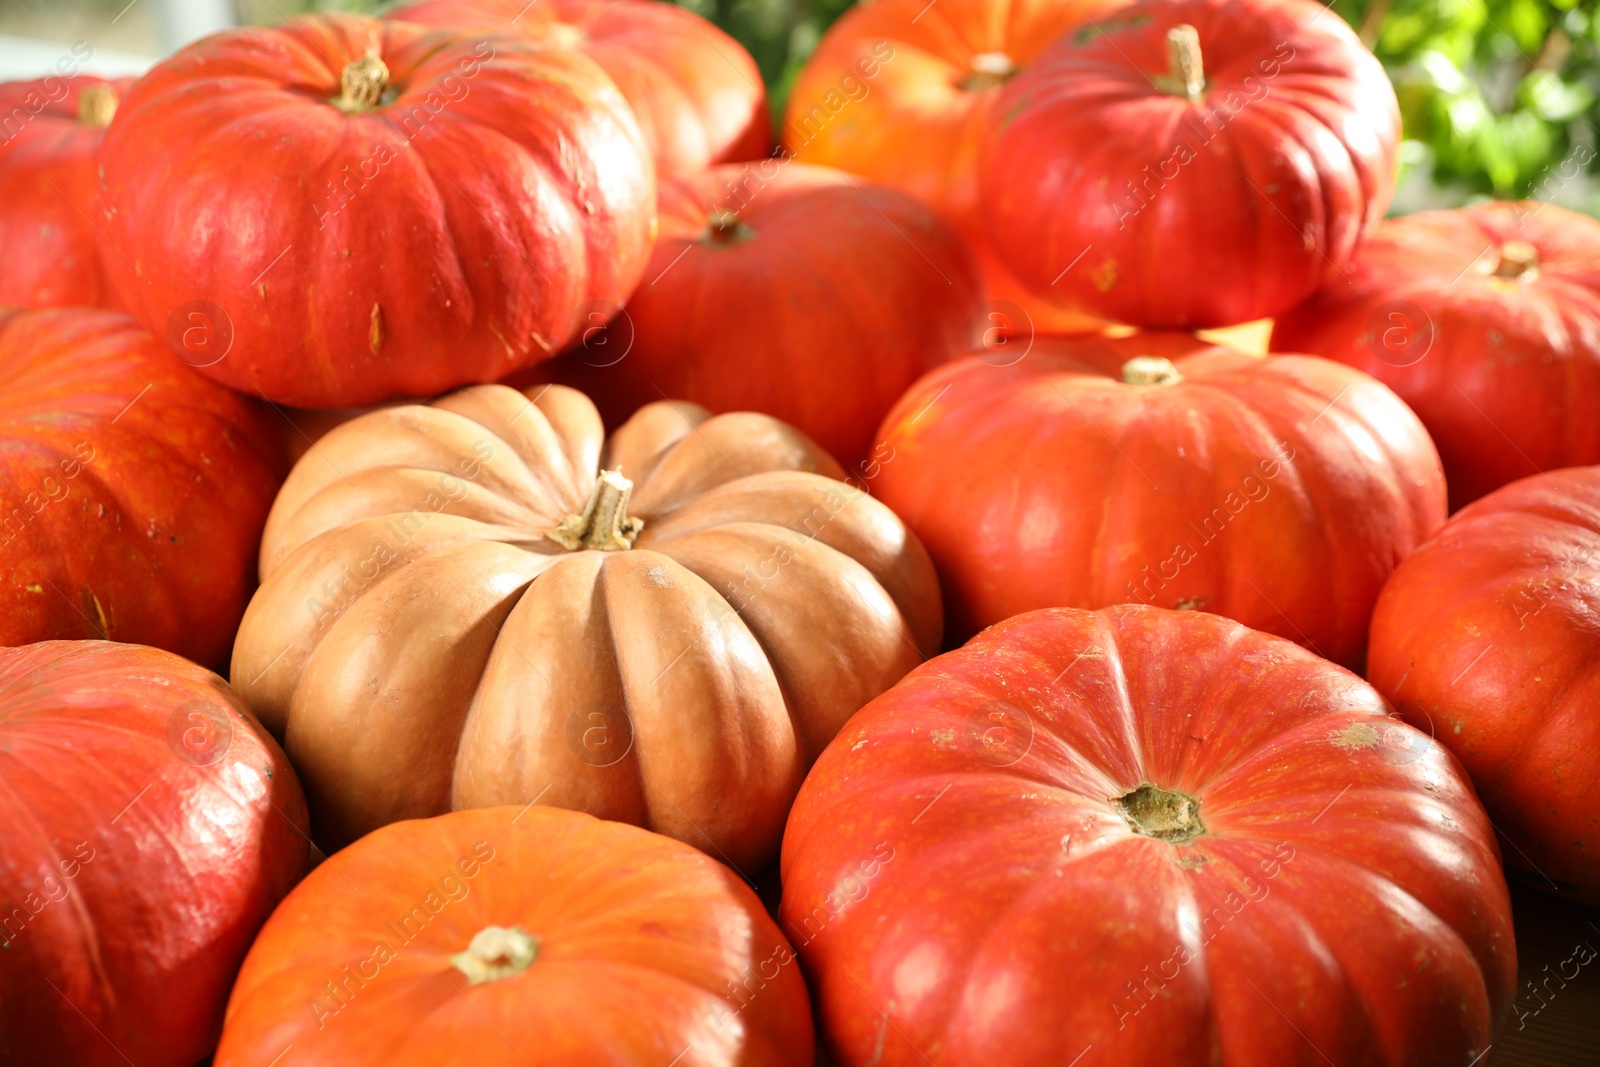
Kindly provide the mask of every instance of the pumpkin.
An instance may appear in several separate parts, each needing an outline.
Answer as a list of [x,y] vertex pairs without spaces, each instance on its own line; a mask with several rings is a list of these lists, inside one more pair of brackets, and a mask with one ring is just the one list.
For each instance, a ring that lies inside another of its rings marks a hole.
[[814,1043],[807,992],[791,949],[750,888],[732,872],[693,848],[637,828],[546,807],[504,806],[388,825],[334,856],[305,880],[272,916],[248,956],[231,1000],[215,1067],[264,1067],[292,1046],[292,1062],[307,1065],[391,1064],[400,1067],[458,1063],[580,1067],[674,1062],[685,1067],[811,1067]]
[[145,647],[97,641],[52,641],[0,650],[0,947],[0,1059],[11,1065],[190,1067],[215,1048],[229,987],[256,932],[307,867],[305,801],[283,753],[221,679],[173,654]]
[[1373,616],[1369,677],[1411,723],[1451,749],[1467,768],[1502,838],[1508,871],[1533,887],[1600,906],[1600,817],[1593,802],[1600,791],[1600,644],[1594,620],[1600,597],[1600,466],[1560,470],[1514,482],[1462,510],[1395,572],[1384,589]]
[[741,44],[709,21],[680,6],[646,0],[546,0],[530,7],[522,0],[417,0],[389,11],[389,18],[448,28],[480,28],[492,32],[520,32],[551,43],[574,48],[595,61],[610,76],[633,111],[660,176],[688,175],[718,163],[757,159],[769,154],[770,122],[764,84],[756,64]]
[[965,351],[970,319],[981,299],[970,255],[958,234],[910,197],[891,189],[857,182],[841,172],[775,160],[756,165],[717,167],[693,179],[663,183],[660,204],[661,233],[642,284],[616,321],[591,335],[553,370],[558,379],[593,395],[613,427],[644,405],[667,397],[682,398],[719,412],[759,410],[791,423],[857,472],[871,445],[873,428],[903,391],[926,370]]
[[130,317],[110,310],[54,309],[0,314],[0,483],[6,486],[0,513],[0,646],[62,638],[102,638],[159,646],[204,664],[222,663],[250,592],[260,532],[286,465],[274,417],[252,401],[236,396],[177,361]]
[[1417,412],[1440,450],[1454,509],[1510,482],[1543,470],[1600,462],[1600,320],[1600,221],[1553,205],[1525,202],[1481,204],[1459,210],[1424,212],[1383,222],[1341,278],[1275,322],[1271,343],[1275,350],[1309,352],[1346,362],[1386,382]]
[[993,240],[1001,257],[1032,290],[1117,321],[1148,327],[1221,327],[1279,314],[1337,276],[1363,236],[1382,218],[1393,193],[1400,131],[1398,104],[1382,66],[1345,23],[1311,0],[1146,0],[1058,40],[1006,85],[980,154],[979,186]]
[[1121,338],[1039,339],[1020,362],[998,363],[986,355],[966,358],[930,373],[909,390],[882,424],[874,492],[912,527],[939,567],[955,640],[1024,610],[1058,606],[1097,608],[1125,601],[1213,612],[1299,642],[1342,665],[1360,665],[1373,603],[1394,566],[1444,522],[1445,490],[1437,456],[1420,423],[1386,387],[1338,363],[1309,357],[1257,358],[1180,335],[1138,334]]
[[81,74],[70,77],[51,76],[33,81],[0,83],[0,244],[7,251],[0,263],[0,306],[33,307],[101,304],[106,296],[91,222],[96,176],[96,156],[107,127],[131,79],[112,81]]
[[563,385],[517,391],[495,384],[467,389],[428,405],[374,411],[332,430],[293,469],[269,516],[261,550],[262,587],[248,609],[234,652],[232,677],[301,771],[318,841],[341,844],[392,821],[507,803],[553,805],[647,826],[751,871],[775,853],[790,801],[811,762],[850,715],[937,648],[942,615],[936,578],[924,550],[885,506],[838,478],[841,469],[809,439],[766,415],[710,413],[692,405],[665,401],[645,407],[607,441],[589,399]]
[[337,13],[292,20],[279,27],[232,29],[198,41],[157,66],[131,89],[103,146],[101,202],[109,251],[104,258],[122,302],[158,335],[199,315],[219,339],[201,353],[175,340],[176,351],[219,382],[281,403],[320,408],[363,406],[394,396],[432,395],[467,382],[493,380],[561,349],[591,300],[621,301],[640,277],[650,247],[654,197],[651,166],[630,111],[602,70],[580,54],[517,37],[477,37]]
[[1451,754],[1390,714],[1380,695],[1359,678],[1285,641],[1211,615],[1127,605],[1092,612],[1054,608],[1013,618],[915,671],[856,715],[821,758],[798,796],[783,843],[781,924],[810,976],[820,1024],[842,1063],[890,1066],[997,1062],[1016,1067],[1069,1064],[1075,1057],[1132,1067],[1181,1067],[1352,1064],[1463,1065],[1484,1054],[1515,993],[1517,975],[1510,902],[1490,824]]
[[995,256],[979,195],[976,164],[979,148],[1005,84],[1062,32],[1106,19],[1124,0],[1086,0],[1081,4],[1050,0],[943,0],[930,8],[924,0],[877,0],[851,7],[829,28],[797,77],[789,97],[782,131],[786,153],[801,161],[839,168],[913,194],[961,231],[978,257],[987,298],[992,305],[980,319],[980,329],[1066,333],[1092,331],[1101,325],[1094,317],[1038,299]]
[[976,324],[980,330],[1082,334],[1102,326],[1094,317],[1035,298],[995,255],[978,192],[978,153],[1004,84],[1065,30],[1106,18],[1126,0],[1069,3],[1041,0],[1001,3],[996,0],[944,0],[932,8],[917,0],[879,0],[851,7],[825,33],[796,79],[784,117],[784,147],[798,161],[836,167],[909,192],[961,231],[973,248],[990,305]]

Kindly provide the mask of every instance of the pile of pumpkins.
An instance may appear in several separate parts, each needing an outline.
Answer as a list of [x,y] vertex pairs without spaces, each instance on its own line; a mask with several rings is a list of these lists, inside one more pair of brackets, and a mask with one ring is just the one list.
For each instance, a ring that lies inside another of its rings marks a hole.
[[412,0],[378,18],[332,13],[215,34],[126,82],[67,72],[0,90],[0,1035],[5,1064],[271,1067],[366,1064],[811,1065],[820,1043],[840,1065],[1463,1065],[1485,1055],[1516,994],[1508,874],[1571,901],[1600,902],[1600,465],[1600,342],[1600,223],[1542,203],[1498,203],[1389,220],[1401,123],[1385,72],[1338,16],[1308,0],[872,0],[834,25],[794,84],[776,137],[757,67],[735,41],[684,8],[642,0]]

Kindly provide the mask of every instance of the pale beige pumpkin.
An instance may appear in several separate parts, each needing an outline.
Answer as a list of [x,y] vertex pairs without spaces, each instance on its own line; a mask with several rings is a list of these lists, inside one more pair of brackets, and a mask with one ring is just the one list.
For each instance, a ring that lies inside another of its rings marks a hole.
[[470,387],[433,403],[376,410],[334,429],[298,462],[273,506],[261,547],[261,586],[246,614],[235,647],[231,679],[288,751],[306,786],[320,843],[337,846],[388,822],[458,809],[535,801],[647,826],[745,867],[774,855],[790,803],[808,767],[852,713],[938,649],[943,611],[927,552],[887,508],[842,479],[840,466],[802,433],[765,415],[715,415],[691,404],[663,401],[645,407],[606,441],[595,407],[569,387]]

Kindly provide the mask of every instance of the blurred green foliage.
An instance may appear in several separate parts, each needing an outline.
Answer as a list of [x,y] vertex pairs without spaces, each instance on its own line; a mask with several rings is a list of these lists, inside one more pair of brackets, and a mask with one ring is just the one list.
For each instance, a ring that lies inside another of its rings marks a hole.
[[1430,163],[1435,181],[1457,183],[1473,192],[1503,197],[1551,194],[1572,168],[1561,166],[1575,151],[1585,160],[1596,146],[1600,91],[1600,21],[1590,0],[1340,0],[1333,7],[1356,29],[1387,67],[1400,99],[1410,160]]

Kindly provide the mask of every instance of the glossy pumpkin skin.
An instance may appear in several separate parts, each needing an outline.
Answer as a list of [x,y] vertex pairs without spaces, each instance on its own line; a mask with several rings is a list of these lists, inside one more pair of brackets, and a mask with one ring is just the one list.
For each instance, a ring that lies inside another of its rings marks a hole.
[[228,989],[258,928],[307,868],[305,801],[284,754],[219,677],[165,651],[100,641],[54,641],[0,650],[0,944],[0,1060],[21,1067],[40,1065],[191,1067],[215,1048]]
[[[331,858],[305,880],[270,919],[244,965],[230,1004],[216,1067],[265,1067],[292,1044],[294,1062],[311,1065],[474,1063],[487,1066],[617,1067],[671,1060],[694,1067],[811,1067],[814,1044],[807,992],[791,950],[755,895],[736,874],[694,849],[640,829],[568,811],[517,805],[453,813],[384,827]],[[487,926],[515,931],[532,952],[513,957],[523,968],[489,980],[471,980],[474,937]]]
[[[226,385],[298,407],[361,407],[390,397],[433,395],[463,383],[492,380],[560,350],[586,301],[621,301],[638,280],[651,244],[654,192],[651,166],[632,115],[604,72],[580,54],[520,37],[477,37],[351,15],[294,19],[280,27],[234,29],[203,39],[157,66],[131,90],[103,147],[101,204],[109,270],[121,301],[159,336],[171,331],[180,355]],[[357,71],[373,47],[388,73],[376,107],[338,108],[344,71]],[[191,344],[185,322],[203,330]]]
[[[1096,608],[1123,602],[1210,611],[1299,642],[1337,663],[1360,665],[1373,603],[1394,566],[1439,527],[1445,516],[1445,489],[1436,453],[1417,418],[1383,385],[1338,363],[1307,357],[1258,358],[1175,334],[1138,334],[1118,339],[1039,339],[1021,361],[1003,367],[973,356],[932,372],[906,393],[879,430],[880,471],[872,490],[916,531],[940,570],[955,640],[1019,612],[1054,606]],[[1126,371],[1137,357],[1167,359],[1178,378],[1164,384],[1128,384]]]
[[1063,32],[1103,20],[1123,4],[1121,0],[1063,3],[1058,0],[944,0],[930,9],[923,0],[877,0],[850,8],[829,28],[796,80],[788,102],[782,134],[787,151],[801,161],[839,168],[913,194],[962,231],[978,256],[988,300],[1021,308],[1039,332],[1084,332],[1098,327],[1098,320],[1082,312],[1057,307],[1029,292],[994,255],[976,180],[978,152],[1005,83]]
[[688,181],[662,183],[661,232],[643,285],[629,298],[623,317],[554,366],[557,378],[594,396],[613,427],[644,405],[668,397],[685,399],[719,412],[757,410],[789,422],[857,473],[870,450],[872,429],[903,391],[924,372],[964,351],[971,318],[981,301],[972,259],[961,237],[920,204],[896,190],[862,183],[836,170],[770,160],[757,164],[716,168]]
[[286,465],[274,416],[257,403],[235,395],[185,366],[127,315],[109,310],[54,309],[0,314],[0,514],[0,645],[18,645],[48,639],[102,638],[158,646],[203,664],[222,663],[254,583],[254,563],[261,530]]
[[1600,421],[1592,415],[1600,401],[1600,221],[1547,203],[1488,203],[1458,210],[1425,212],[1383,222],[1340,278],[1274,323],[1274,350],[1310,352],[1348,363],[1386,382],[1418,413],[1439,448],[1455,509],[1501,486],[1539,471],[1600,462]]
[[780,920],[810,977],[823,1032],[843,1064],[1066,1064],[1090,1046],[1093,1058],[1127,1067],[1461,1065],[1486,1049],[1515,993],[1516,967],[1509,899],[1489,822],[1452,755],[1391,715],[1380,695],[1359,678],[1287,642],[1210,615],[1126,605],[1094,612],[1055,608],[1011,619],[917,670],[854,717],[807,777],[785,833]]
[[[1383,217],[1393,192],[1400,128],[1397,101],[1384,69],[1342,20],[1320,18],[1326,8],[1309,0],[1149,0],[1057,41],[1005,87],[982,152],[978,180],[989,225],[1002,259],[1035,291],[1118,321],[1148,327],[1212,328],[1277,315],[1334,279],[1363,236]],[[1195,101],[1157,84],[1172,66],[1166,34],[1180,24],[1196,28],[1205,86]]]
[[26,308],[102,304],[107,295],[98,260],[95,235],[90,223],[94,207],[96,155],[116,105],[133,79],[106,80],[82,73],[68,78],[53,76],[31,81],[0,83],[0,249],[0,306]]
[[[269,519],[262,545],[262,585],[240,629],[231,675],[268,727],[281,737],[306,786],[319,842],[343,843],[389,822],[459,809],[536,801],[646,826],[695,845],[747,871],[775,854],[790,801],[810,763],[852,713],[937,649],[942,620],[937,581],[925,552],[888,509],[854,486],[813,442],[766,415],[710,413],[679,401],[650,405],[606,441],[594,406],[574,389],[547,385],[523,393],[497,385],[469,388],[428,406],[395,407],[366,415],[330,431],[291,473]],[[593,499],[601,466],[633,480],[625,513],[644,522],[631,549],[567,548],[549,534]]]
[[530,8],[523,0],[419,0],[390,10],[389,18],[445,28],[523,34],[583,52],[606,71],[631,107],[661,177],[689,175],[719,163],[758,159],[769,154],[770,120],[764,85],[757,64],[740,43],[707,20],[683,8],[650,0],[543,0]]
[[1593,803],[1600,787],[1600,634],[1594,619],[1600,596],[1600,467],[1558,470],[1512,483],[1463,510],[1394,573],[1379,600],[1373,617],[1369,677],[1413,725],[1433,735],[1456,754],[1471,775],[1503,839],[1506,867],[1530,886],[1591,905],[1600,904],[1600,818]]

